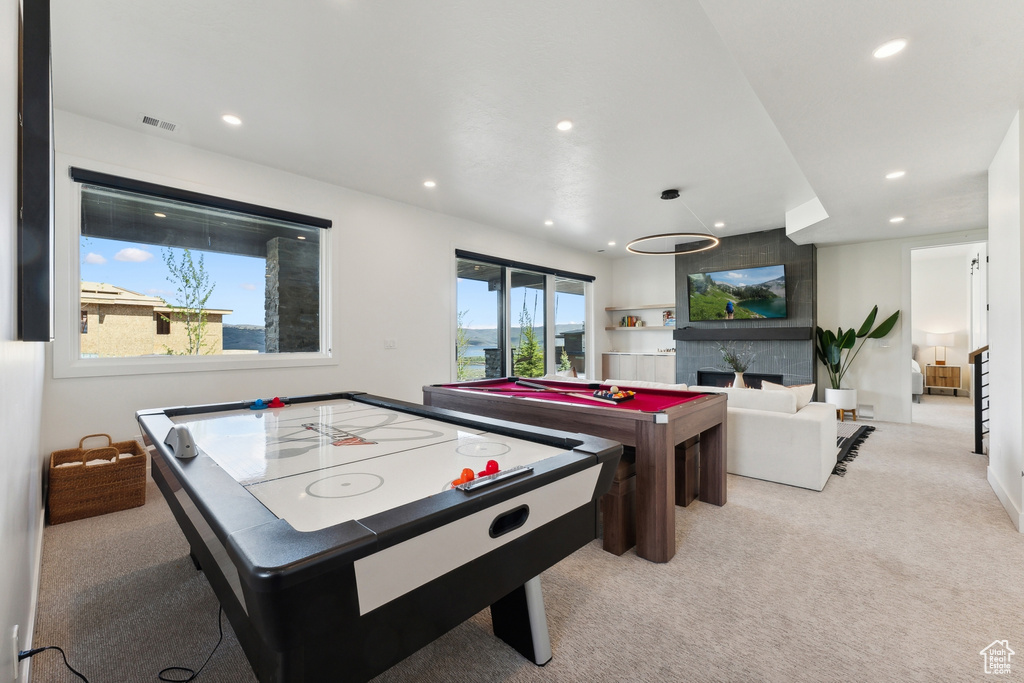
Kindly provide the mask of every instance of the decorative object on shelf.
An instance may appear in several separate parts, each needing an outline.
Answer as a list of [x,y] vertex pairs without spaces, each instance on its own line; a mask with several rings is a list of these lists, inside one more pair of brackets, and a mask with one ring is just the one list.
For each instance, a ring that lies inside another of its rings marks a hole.
[[[946,365],[946,347],[954,345],[954,333],[936,333],[928,332],[926,335],[926,343],[930,346],[935,347],[934,354],[934,365]],[[943,358],[938,360],[938,349],[940,346],[943,351]]]
[[670,327],[675,327],[675,316],[673,310],[667,310],[663,312],[663,326]]
[[[872,309],[858,330],[840,328],[835,332],[816,327],[816,357],[823,363],[828,373],[831,387],[825,390],[826,402],[835,405],[838,411],[853,411],[856,420],[857,397],[856,389],[842,389],[841,385],[844,377],[865,343],[869,339],[881,339],[890,333],[898,320],[900,311],[896,311],[878,325],[872,329],[877,315],[878,308],[876,304]],[[860,344],[855,343],[857,339],[861,339]]]
[[756,355],[754,352],[752,343],[748,343],[744,345],[728,344],[721,344],[720,342],[719,347],[724,363],[735,372],[733,387],[738,388],[744,388],[743,374],[749,367],[752,363]]
[[[652,235],[636,239],[628,243],[626,248],[629,252],[642,255],[677,255],[694,253],[711,249],[717,246],[720,242],[684,202],[683,204],[687,209],[701,225],[706,233],[690,232],[680,232]],[[666,189],[661,194],[661,199],[666,200],[678,199],[680,195],[679,189]]]

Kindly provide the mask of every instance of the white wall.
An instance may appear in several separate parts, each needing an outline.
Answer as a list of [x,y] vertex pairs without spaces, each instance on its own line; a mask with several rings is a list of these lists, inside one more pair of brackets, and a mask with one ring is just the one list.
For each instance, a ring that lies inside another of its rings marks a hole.
[[[161,375],[58,379],[48,376],[45,388],[46,423],[43,438],[44,451],[75,444],[82,435],[104,431],[120,439],[138,434],[133,412],[142,408],[354,389],[419,403],[422,385],[452,380],[455,282],[454,249],[458,248],[596,276],[592,306],[602,314],[609,296],[611,265],[606,258],[554,246],[470,222],[304,178],[300,176],[211,153],[59,111],[56,115],[56,234],[58,271],[77,257],[77,224],[71,208],[73,185],[66,173],[69,164],[331,219],[332,345],[335,364],[327,366],[239,371],[195,372]],[[64,316],[77,313],[66,305],[70,294],[58,285]],[[385,338],[398,340],[395,351],[382,348]],[[602,317],[592,324],[603,326]]]
[[[612,261],[612,300],[606,305],[616,307],[643,305],[668,305],[675,311],[675,256],[629,255]],[[675,347],[671,330],[606,331],[605,349],[626,352],[652,351]],[[637,311],[630,314],[639,316],[649,325],[662,325],[663,308]],[[624,312],[605,312],[603,306],[598,312],[598,330],[608,325],[617,325]]]
[[36,597],[42,522],[40,433],[44,357],[44,344],[16,342],[16,198],[17,64],[19,1],[3,0],[0,4],[0,396],[4,397],[0,414],[0,549],[0,643],[0,676],[9,677],[13,656],[9,645],[13,626],[19,625],[23,650],[30,638]]
[[[878,323],[899,308],[902,317],[893,332],[883,340],[869,340],[844,380],[844,386],[858,389],[858,402],[864,412],[877,420],[908,423],[911,418],[911,389],[910,366],[912,331],[905,318],[911,310],[911,251],[916,248],[987,240],[986,231],[965,231],[923,238],[911,238],[856,244],[819,247],[817,268],[818,274],[817,304],[818,326],[828,329],[859,327],[874,305],[879,305]],[[819,386],[828,387],[828,379],[823,367],[817,363]]]
[[919,346],[918,362],[923,366],[934,363],[936,352],[941,360],[943,351],[928,344],[927,333],[954,333],[954,345],[945,348],[946,366],[959,366],[961,370],[961,383],[962,395],[969,395],[971,383],[971,367],[968,360],[970,336],[971,278],[971,260],[977,253],[977,249],[971,250],[970,244],[912,250],[911,257],[912,342]]
[[1021,387],[1024,380],[1022,373],[1022,308],[1024,301],[1022,290],[1021,264],[1024,259],[1021,237],[1022,228],[1021,123],[1019,111],[989,167],[989,263],[990,429],[988,480],[1017,528],[1021,530],[1022,495],[1024,460],[1022,455],[1024,412]]

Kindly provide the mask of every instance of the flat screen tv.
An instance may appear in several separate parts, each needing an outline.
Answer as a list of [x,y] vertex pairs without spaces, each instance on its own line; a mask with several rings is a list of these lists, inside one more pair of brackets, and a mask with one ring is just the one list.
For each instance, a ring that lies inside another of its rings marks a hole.
[[764,267],[736,269],[725,271],[692,274],[688,275],[689,309],[689,321],[701,321],[756,319],[775,319],[787,317],[785,272],[784,264]]

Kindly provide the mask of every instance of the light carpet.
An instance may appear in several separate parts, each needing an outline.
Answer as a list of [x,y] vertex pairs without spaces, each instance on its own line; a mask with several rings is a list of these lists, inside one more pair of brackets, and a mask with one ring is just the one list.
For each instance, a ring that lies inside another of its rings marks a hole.
[[[822,493],[729,475],[727,505],[720,507],[698,502],[676,510],[678,554],[667,564],[652,564],[630,552],[618,558],[603,552],[596,540],[542,575],[554,656],[546,667],[535,667],[490,634],[487,613],[481,613],[378,677],[377,683],[657,681],[718,682],[987,681],[980,650],[1002,638],[1019,654],[1002,681],[1024,681],[1024,537],[1016,531],[986,481],[986,458],[970,452],[974,439],[962,404],[924,399],[914,410],[915,424],[880,423],[845,478],[831,477]],[[199,667],[217,639],[217,603],[201,572],[194,571],[184,541],[160,495],[152,485],[145,507],[45,529],[42,580],[34,645],[59,644],[92,683],[154,681],[158,670],[169,665]],[[198,681],[246,683],[256,680],[229,628],[225,640]],[[34,682],[73,681],[55,653],[35,658]]]

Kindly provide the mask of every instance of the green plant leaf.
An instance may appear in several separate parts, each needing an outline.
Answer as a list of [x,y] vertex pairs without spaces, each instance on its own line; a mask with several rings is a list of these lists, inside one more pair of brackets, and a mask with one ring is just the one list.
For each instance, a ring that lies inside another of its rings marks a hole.
[[898,319],[900,311],[898,310],[884,321],[873,331],[867,336],[871,339],[879,339],[884,337],[891,332]]
[[852,328],[845,331],[838,340],[837,343],[840,348],[848,350],[853,348],[856,338],[859,336]]
[[868,334],[874,322],[879,306],[875,305],[867,317],[862,325],[858,330],[856,334],[856,338],[861,338]]

